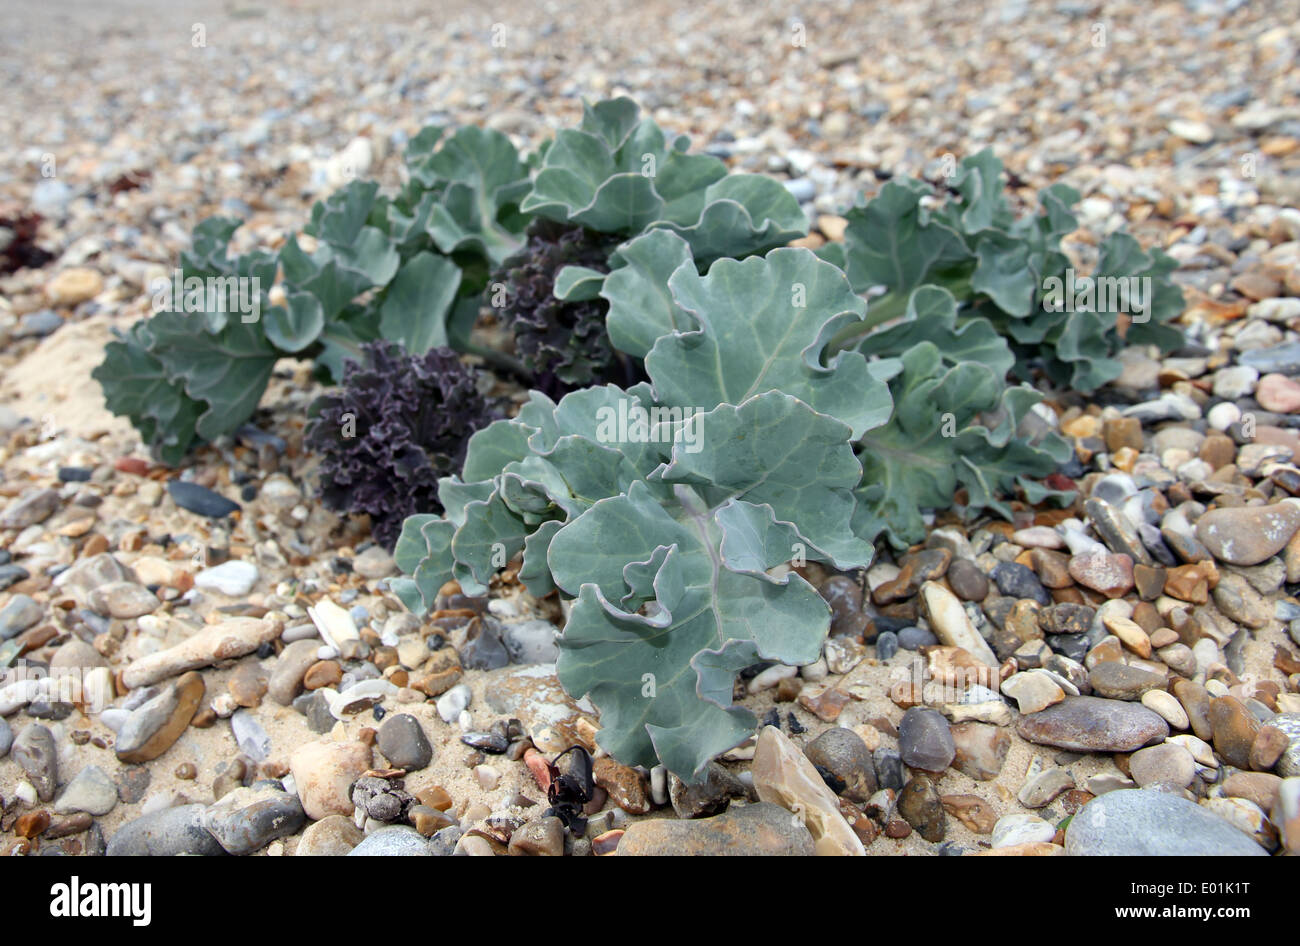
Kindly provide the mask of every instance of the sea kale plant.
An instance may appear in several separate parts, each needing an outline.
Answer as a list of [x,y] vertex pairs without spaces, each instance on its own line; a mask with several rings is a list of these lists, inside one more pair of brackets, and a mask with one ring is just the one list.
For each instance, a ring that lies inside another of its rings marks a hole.
[[[762,660],[800,665],[816,660],[830,621],[828,607],[812,585],[782,565],[818,561],[840,570],[869,565],[878,533],[891,526],[906,532],[915,514],[865,473],[859,453],[901,469],[904,458],[876,458],[900,437],[927,436],[926,462],[957,468],[969,447],[967,482],[987,474],[989,491],[971,490],[972,503],[991,502],[991,490],[1053,469],[1052,457],[1012,436],[1017,418],[1038,396],[1026,387],[1004,393],[994,369],[962,362],[956,374],[929,342],[902,359],[826,349],[832,337],[861,323],[867,308],[842,271],[804,249],[779,249],[741,261],[718,259],[702,277],[682,236],[659,230],[634,241],[640,263],[609,285],[611,336],[642,350],[649,381],[626,390],[609,384],[571,393],[557,403],[535,391],[515,418],[495,422],[471,438],[463,472],[439,484],[446,516],[416,515],[406,522],[394,556],[407,577],[393,582],[398,595],[416,612],[431,607],[442,584],[454,577],[468,594],[483,593],[504,562],[522,554],[519,578],[534,595],[557,591],[572,602],[556,671],[569,694],[589,697],[601,712],[600,745],[625,764],[663,765],[686,780],[696,778],[710,759],[753,734],[756,718],[731,700],[737,672]],[[916,404],[893,432],[891,379],[908,404],[923,386],[959,412],[953,437],[932,430]],[[940,489],[942,473],[932,468],[919,494],[928,499]],[[649,291],[668,267],[656,298]]]
[[913,178],[887,182],[875,198],[850,210],[844,243],[827,245],[824,255],[845,269],[856,291],[875,294],[866,321],[833,342],[835,350],[851,343],[857,334],[905,315],[912,291],[924,286],[942,287],[954,295],[961,324],[986,321],[995,333],[1009,339],[1018,374],[1027,379],[1032,368],[1041,367],[1053,382],[1088,393],[1118,376],[1120,368],[1114,356],[1123,344],[1155,345],[1168,352],[1182,344],[1182,334],[1167,323],[1182,312],[1184,297],[1169,277],[1177,263],[1159,250],[1145,250],[1126,232],[1111,233],[1101,244],[1096,268],[1088,277],[1076,273],[1061,248],[1061,239],[1078,228],[1072,209],[1081,195],[1062,183],[1039,192],[1040,211],[1017,217],[1003,191],[1002,163],[987,149],[959,163],[947,186],[955,197],[941,202],[930,184]]
[[517,205],[529,186],[528,170],[506,137],[471,126],[443,139],[443,129],[431,126],[410,141],[406,154],[409,182],[395,197],[382,196],[375,181],[354,181],[314,206],[304,237],[291,236],[276,254],[260,249],[232,258],[227,247],[240,221],[213,217],[198,225],[170,285],[155,293],[155,313],[108,345],[105,360],[94,372],[111,410],[130,419],[159,460],[175,465],[194,444],[235,430],[253,413],[279,357],[314,358],[329,378],[341,379],[345,360],[360,358],[363,343],[380,339],[397,342],[413,355],[447,344],[462,351],[477,350],[469,338],[490,272],[521,245],[524,222]]
[[551,377],[570,387],[611,380],[626,384],[640,367],[612,349],[603,327],[607,305],[600,292],[606,273],[625,264],[617,249],[622,242],[647,231],[664,230],[684,238],[702,269],[720,257],[738,259],[784,245],[807,232],[807,222],[794,197],[775,179],[753,174],[729,174],[724,163],[711,155],[686,153],[690,142],[684,135],[672,139],[630,99],[618,98],[586,106],[578,129],[562,129],[545,149],[538,171],[519,208],[536,217],[525,248],[509,261],[498,276],[503,291],[500,315],[514,333],[525,366],[551,389]]
[[421,355],[410,355],[398,344],[382,340],[365,344],[362,359],[346,361],[342,388],[324,396],[313,406],[305,446],[320,457],[320,498],[331,509],[370,516],[372,535],[389,550],[393,548],[405,518],[419,512],[442,509],[437,500],[438,479],[461,469],[468,436],[496,418],[487,400],[477,389],[475,372],[463,364],[455,352],[446,347],[436,347]]

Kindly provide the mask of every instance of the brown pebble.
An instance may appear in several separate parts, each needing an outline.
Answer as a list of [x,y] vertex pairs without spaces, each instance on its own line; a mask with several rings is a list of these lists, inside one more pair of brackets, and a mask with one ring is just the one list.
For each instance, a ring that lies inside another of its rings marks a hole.
[[288,762],[282,759],[273,759],[262,763],[259,770],[264,777],[272,779],[281,779],[290,773],[290,766]]
[[912,832],[912,827],[905,821],[896,819],[889,822],[884,831],[886,836],[893,839],[903,839],[909,836]]
[[1250,769],[1251,750],[1256,736],[1261,727],[1259,721],[1236,697],[1226,696],[1213,699],[1209,707],[1209,720],[1213,733],[1213,746],[1216,753],[1229,764],[1241,769]]
[[42,836],[48,840],[53,840],[80,833],[89,829],[93,823],[93,818],[88,812],[78,812],[52,821]]
[[364,727],[358,733],[357,737],[359,741],[368,746],[374,746],[378,735],[377,730],[372,727]]
[[442,786],[436,785],[416,793],[416,797],[422,804],[439,811],[446,811],[452,808],[454,803],[448,792]]
[[776,689],[775,698],[776,702],[792,702],[797,699],[803,687],[803,681],[796,676],[781,678]]
[[185,762],[177,766],[174,773],[176,778],[183,780],[194,780],[197,776],[197,768],[193,763]]
[[48,810],[41,809],[29,812],[18,817],[13,826],[14,834],[21,838],[33,838],[38,837],[50,826],[51,816]]
[[408,814],[411,823],[422,836],[430,837],[439,830],[456,823],[454,819],[444,813],[427,805],[420,804],[412,806]]
[[309,667],[304,677],[304,689],[313,690],[337,685],[342,680],[342,669],[339,663],[333,660],[320,660]]
[[942,795],[942,803],[945,810],[973,832],[977,834],[991,834],[998,818],[990,805],[978,796],[966,794]]
[[604,855],[613,854],[617,849],[619,843],[625,832],[620,828],[603,833],[592,840],[592,854],[597,855]]
[[209,704],[200,708],[191,721],[191,725],[195,728],[202,729],[210,728],[214,724],[218,718],[216,713]]
[[255,661],[248,659],[239,665],[228,684],[229,691],[239,706],[247,708],[255,708],[259,706],[268,689],[268,678]]
[[1265,725],[1257,732],[1250,748],[1249,758],[1250,768],[1256,771],[1266,772],[1272,769],[1289,746],[1290,738],[1284,731],[1273,726]]
[[1213,733],[1209,714],[1210,696],[1204,687],[1190,680],[1176,680],[1173,685],[1173,692],[1187,713],[1194,734],[1202,740],[1211,741]]

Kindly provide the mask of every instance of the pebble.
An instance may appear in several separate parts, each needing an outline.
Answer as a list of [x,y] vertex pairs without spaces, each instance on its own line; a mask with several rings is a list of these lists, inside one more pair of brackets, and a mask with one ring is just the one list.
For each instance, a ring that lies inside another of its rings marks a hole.
[[1109,792],[1094,799],[1073,816],[1066,831],[1065,845],[1068,856],[1264,856],[1267,852],[1247,836],[1219,817],[1192,802],[1166,792],[1130,789]]
[[81,770],[65,787],[54,804],[54,812],[61,814],[84,812],[97,816],[108,814],[117,804],[119,799],[117,786],[98,766],[88,765]]
[[952,767],[973,779],[984,781],[995,779],[1000,774],[1011,745],[1011,738],[1005,730],[997,726],[978,722],[964,722],[952,725],[951,732],[955,751]]
[[262,762],[269,758],[271,751],[271,739],[257,719],[246,709],[241,708],[233,713],[230,719],[231,727],[235,742],[241,752],[256,762]]
[[242,597],[248,594],[259,579],[259,572],[256,566],[247,562],[231,560],[211,568],[204,569],[194,576],[194,586],[207,591],[214,591],[230,597]]
[[296,640],[288,644],[277,658],[269,677],[267,692],[270,698],[281,705],[290,705],[303,687],[303,680],[307,670],[317,661],[318,639]]
[[1035,758],[1017,795],[1018,801],[1027,808],[1036,809],[1044,807],[1064,792],[1075,789],[1075,779],[1065,768],[1043,766],[1041,760]]
[[997,585],[1001,594],[1012,598],[1033,600],[1044,606],[1050,605],[1052,600],[1049,594],[1032,570],[1026,566],[1013,562],[999,562],[990,575]]
[[1093,692],[1102,697],[1114,700],[1136,701],[1141,699],[1144,694],[1150,690],[1164,688],[1166,681],[1166,677],[1135,666],[1111,661],[1096,664],[1089,672],[1088,677]]
[[1014,674],[1001,684],[1001,693],[1016,700],[1021,714],[1036,713],[1064,699],[1065,692],[1049,674],[1038,669]]
[[936,773],[944,771],[953,761],[956,751],[949,722],[937,711],[931,708],[918,706],[907,709],[898,727],[900,756],[907,767]]
[[166,488],[175,504],[180,508],[208,518],[219,519],[226,517],[240,508],[238,504],[207,488],[194,483],[175,479],[167,480]]
[[349,856],[373,856],[380,857],[403,856],[435,856],[429,842],[414,829],[406,826],[391,826],[379,829],[369,834],[346,855]]
[[290,758],[290,770],[304,811],[311,820],[319,820],[333,814],[351,815],[354,809],[350,793],[353,782],[371,767],[372,752],[369,746],[360,742],[341,743],[328,740],[303,744],[294,751]]
[[12,730],[6,720],[0,716],[0,758],[4,758],[9,752],[14,740]]
[[28,491],[10,502],[0,514],[0,529],[10,529],[21,530],[42,522],[51,516],[60,505],[59,491],[52,489],[37,489]]
[[307,826],[300,839],[294,856],[344,856],[361,843],[365,836],[349,817],[341,815],[330,815]]
[[206,626],[175,646],[140,658],[130,663],[122,673],[123,682],[130,688],[142,687],[186,671],[208,666],[219,661],[239,657],[257,650],[261,645],[276,639],[282,626],[272,621],[253,618],[230,618],[216,624]]
[[1113,554],[1102,552],[1075,554],[1070,560],[1069,572],[1076,582],[1109,598],[1119,598],[1134,587],[1133,560],[1126,554]]
[[1130,775],[1138,786],[1143,788],[1162,785],[1178,789],[1189,787],[1196,775],[1196,763],[1189,751],[1180,745],[1167,743],[1138,750],[1129,759]]
[[557,629],[551,622],[544,620],[533,620],[510,623],[506,625],[501,640],[512,662],[522,664],[554,663],[559,658],[559,647],[557,641]]
[[1011,812],[998,819],[993,828],[991,839],[992,849],[1008,848],[1016,845],[1049,842],[1054,839],[1056,828],[1037,815],[1026,812]]
[[271,786],[260,784],[256,786],[235,788],[204,810],[200,822],[217,840],[226,852],[233,855],[245,855],[261,849],[275,840],[295,834],[302,828],[306,820],[302,805],[297,796]]
[[178,855],[217,856],[226,853],[217,840],[204,826],[202,821],[206,806],[201,804],[188,804],[155,811],[124,823],[110,839],[105,852],[107,856],[174,856]]
[[1156,712],[1169,723],[1171,729],[1186,730],[1190,725],[1189,717],[1181,704],[1173,695],[1162,689],[1152,689],[1142,694],[1140,701],[1143,705]]
[[1209,720],[1213,735],[1213,745],[1218,756],[1229,764],[1241,769],[1249,769],[1250,751],[1256,735],[1260,728],[1260,723],[1245,705],[1234,697],[1224,696],[1211,701],[1209,707]]
[[622,809],[632,814],[647,814],[652,808],[646,780],[636,769],[621,764],[610,757],[605,756],[595,760],[593,768],[593,778],[596,784],[607,792],[612,800]]
[[[786,809],[785,820],[793,825],[796,820],[789,817],[790,812],[798,814],[811,838],[816,853],[820,855],[860,855],[865,852],[861,841],[840,812],[839,803],[811,762],[778,728],[767,726],[760,731],[751,768],[754,787],[760,801],[772,803]],[[635,823],[629,830],[629,834],[639,826]]]
[[926,840],[932,843],[940,843],[945,839],[947,828],[947,818],[940,794],[929,775],[917,774],[906,783],[899,795],[896,811],[903,819]]
[[746,784],[728,769],[717,762],[711,762],[706,765],[704,772],[696,781],[688,783],[674,775],[669,776],[669,799],[678,818],[696,818],[719,813],[728,807],[732,798],[745,797],[750,793]]
[[898,644],[904,650],[915,651],[921,648],[939,643],[939,639],[931,631],[915,626],[901,628],[897,633]]
[[963,600],[981,602],[987,597],[989,589],[989,579],[976,564],[966,559],[957,558],[949,565],[946,575],[947,581],[957,596]]
[[14,594],[0,612],[0,640],[7,640],[35,625],[43,615],[43,608],[34,599],[24,594]]
[[1300,411],[1300,383],[1281,374],[1266,374],[1260,381],[1255,393],[1256,401],[1266,410],[1286,414],[1291,414]]
[[1217,508],[1206,512],[1196,523],[1196,536],[1216,558],[1234,565],[1246,566],[1259,564],[1283,549],[1300,528],[1300,506],[1288,501],[1267,506],[1248,506]]
[[91,592],[88,599],[92,609],[100,615],[124,620],[141,617],[157,610],[163,604],[160,599],[146,588],[133,582],[115,582],[98,587]]
[[1032,742],[1080,752],[1131,752],[1153,742],[1162,740],[1170,734],[1168,724],[1158,715],[1140,704],[1088,696],[1071,697],[1039,713],[1021,717],[1017,724],[1017,733]]
[[469,705],[472,698],[472,692],[467,684],[461,683],[453,687],[437,699],[436,706],[437,712],[444,722],[450,724],[455,722],[459,716]]
[[876,774],[870,750],[860,736],[845,727],[834,727],[824,732],[805,747],[805,754],[813,765],[825,770],[845,785],[840,794],[851,801],[866,802],[877,790]]
[[388,716],[378,730],[377,745],[380,751],[393,766],[410,771],[422,769],[429,765],[433,757],[433,749],[419,721],[412,715],[402,713]]
[[940,584],[929,580],[921,586],[921,596],[935,634],[942,643],[961,648],[980,661],[992,667],[997,667],[999,662],[988,645],[975,629],[959,599]]
[[1274,771],[1283,778],[1300,777],[1300,713],[1290,712],[1284,712],[1275,716],[1269,721],[1269,725],[1279,729],[1286,733],[1290,740],[1289,747],[1275,765]]
[[132,711],[117,733],[116,748],[117,759],[129,763],[140,763],[150,761],[160,756],[177,741],[193,719],[205,694],[205,683],[198,673],[190,672],[163,688],[154,696]]
[[688,820],[656,819],[634,822],[626,828],[617,848],[617,856],[733,856],[756,855],[783,856],[808,856],[815,853],[815,842],[807,827],[787,809],[775,803],[759,803],[733,808],[722,814],[709,818]]
[[22,769],[35,789],[40,800],[48,802],[53,798],[58,781],[58,759],[53,733],[43,725],[32,723],[19,732],[11,747],[12,758]]
[[565,844],[565,829],[563,823],[558,817],[550,816],[534,820],[518,828],[512,833],[508,846],[508,855],[513,856],[563,856]]
[[397,569],[394,559],[380,545],[372,545],[352,558],[352,567],[354,572],[363,578],[369,580],[379,580],[390,576],[396,573]]

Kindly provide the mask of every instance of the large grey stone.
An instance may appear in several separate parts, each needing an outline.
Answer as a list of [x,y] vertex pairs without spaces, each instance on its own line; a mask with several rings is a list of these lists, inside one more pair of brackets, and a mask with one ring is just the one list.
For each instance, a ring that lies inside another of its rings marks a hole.
[[107,856],[170,856],[181,855],[220,856],[226,853],[218,841],[202,824],[205,806],[200,803],[169,808],[148,814],[122,825],[109,842],[106,852]]
[[1243,832],[1224,819],[1179,796],[1163,792],[1138,789],[1110,791],[1088,803],[1073,816],[1066,831],[1065,846],[1067,856],[1267,856],[1267,852]]

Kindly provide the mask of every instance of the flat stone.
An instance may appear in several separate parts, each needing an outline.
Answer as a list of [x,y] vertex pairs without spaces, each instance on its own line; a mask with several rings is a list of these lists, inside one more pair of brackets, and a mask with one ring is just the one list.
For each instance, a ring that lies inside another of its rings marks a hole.
[[1236,771],[1227,776],[1222,783],[1223,793],[1230,797],[1241,797],[1250,800],[1265,810],[1271,810],[1283,782],[1280,777],[1271,773]]
[[32,627],[42,618],[44,611],[41,605],[29,596],[24,594],[14,594],[4,607],[0,609],[0,640],[7,640]]
[[132,582],[116,582],[98,587],[90,593],[89,600],[91,608],[98,614],[123,620],[140,617],[154,612],[162,605],[162,601],[145,587]]
[[351,815],[355,807],[351,799],[351,786],[371,766],[372,756],[370,746],[360,742],[341,743],[332,741],[319,741],[302,745],[290,756],[290,768],[303,809],[310,819],[319,820],[333,814]]
[[276,839],[298,833],[306,819],[298,796],[267,785],[234,788],[203,812],[202,823],[230,855],[244,855],[259,850]]
[[1143,788],[1159,785],[1180,789],[1190,786],[1196,775],[1196,763],[1189,751],[1178,745],[1167,743],[1138,750],[1129,759],[1131,776],[1138,786]]
[[719,813],[727,808],[733,798],[743,798],[749,795],[746,785],[731,771],[717,762],[710,762],[705,768],[703,775],[696,781],[688,783],[674,775],[669,778],[669,797],[674,810],[679,818],[697,818]]
[[557,629],[551,622],[544,620],[532,620],[506,624],[501,639],[512,662],[519,664],[552,664],[558,659],[559,651],[557,640]]
[[194,586],[202,590],[213,591],[231,597],[242,597],[250,593],[259,578],[259,571],[253,563],[236,560],[231,560],[211,568],[204,569],[194,576]]
[[967,601],[982,601],[987,597],[989,589],[989,579],[972,561],[959,558],[952,561],[947,570],[946,577],[949,584],[958,597]]
[[1075,780],[1067,770],[1057,767],[1046,767],[1034,772],[1032,767],[1017,795],[1018,801],[1027,808],[1036,809],[1045,807],[1063,793],[1075,788]]
[[907,709],[898,727],[900,755],[904,763],[910,768],[933,772],[942,772],[952,763],[956,752],[949,722],[936,710],[920,706]]
[[132,689],[148,685],[178,674],[251,653],[280,635],[282,626],[276,622],[253,618],[231,618],[212,625],[207,625],[177,645],[135,660],[122,673],[124,683]]
[[1300,411],[1300,384],[1284,375],[1273,373],[1261,378],[1255,392],[1256,401],[1266,410],[1278,413],[1291,414]]
[[1193,733],[1202,740],[1211,740],[1213,732],[1209,716],[1210,695],[1203,686],[1190,680],[1175,680],[1172,687],[1175,696],[1187,714]]
[[926,581],[919,590],[935,634],[942,643],[964,649],[978,660],[992,667],[999,667],[999,662],[988,645],[975,629],[959,599],[940,584]]
[[1209,708],[1209,720],[1213,733],[1213,743],[1216,753],[1229,764],[1239,769],[1249,769],[1251,747],[1260,728],[1260,721],[1236,697],[1226,696],[1211,700]]
[[692,820],[655,819],[635,822],[627,828],[617,848],[617,856],[809,856],[816,852],[814,839],[806,827],[785,808],[773,803],[760,803],[732,808],[725,813],[711,818]]
[[1016,700],[1021,714],[1036,713],[1064,699],[1065,693],[1049,674],[1037,670],[1015,673],[1001,684],[1001,693]]
[[1190,725],[1189,717],[1180,702],[1168,692],[1162,689],[1151,689],[1141,695],[1141,703],[1156,712],[1170,724],[1171,728],[1185,731]]
[[798,814],[811,838],[816,853],[828,855],[860,855],[864,853],[863,844],[841,813],[838,800],[809,760],[778,728],[767,726],[760,731],[751,768],[754,786],[760,800],[786,808],[785,820],[795,822],[788,815],[792,812]]
[[1133,560],[1126,554],[1115,554],[1092,552],[1072,556],[1069,566],[1070,575],[1081,585],[1111,598],[1121,597],[1134,587]]
[[347,856],[373,856],[380,857],[403,856],[435,856],[428,842],[415,829],[405,826],[392,826],[379,829],[370,834],[347,854]]
[[380,751],[392,765],[410,771],[423,769],[432,761],[433,749],[418,719],[410,714],[392,714],[385,719],[378,731],[377,744]]
[[166,857],[181,855],[204,856],[222,856],[226,853],[217,840],[201,823],[205,806],[198,803],[168,808],[147,814],[123,824],[111,838],[105,852],[107,856],[143,856]]
[[221,519],[240,509],[238,504],[211,490],[195,483],[172,479],[167,481],[166,488],[174,503],[180,508],[208,518]]
[[977,722],[964,722],[952,725],[951,730],[955,751],[952,767],[973,779],[985,781],[994,779],[1000,774],[1011,744],[1011,739],[1006,730],[993,725]]
[[1251,747],[1249,759],[1251,769],[1258,771],[1268,771],[1274,767],[1288,747],[1290,740],[1286,733],[1274,726],[1264,725],[1257,733]]
[[65,787],[54,805],[55,812],[61,814],[84,812],[97,816],[105,815],[117,805],[119,798],[116,784],[97,766],[89,765],[81,770]]
[[1089,672],[1089,679],[1093,692],[1102,697],[1118,700],[1140,700],[1146,692],[1155,689],[1163,689],[1166,683],[1166,677],[1131,665],[1108,661],[1096,664]]
[[1300,527],[1300,507],[1288,501],[1266,506],[1249,506],[1218,508],[1208,511],[1196,521],[1196,536],[1217,559],[1233,564],[1246,566],[1259,564],[1282,550]]
[[897,813],[919,834],[930,843],[941,843],[946,835],[947,819],[941,796],[930,777],[923,774],[917,774],[906,783],[898,796]]
[[267,692],[270,698],[281,705],[290,705],[303,688],[303,681],[307,670],[317,661],[321,641],[317,638],[297,640],[287,645],[277,658],[269,678]]
[[835,727],[827,730],[805,747],[805,754],[814,765],[828,772],[845,785],[841,795],[853,801],[865,802],[877,791],[877,782],[871,752],[862,738],[852,731],[842,727]]
[[160,756],[177,741],[190,723],[198,709],[206,690],[203,677],[190,671],[133,711],[119,730],[115,748],[118,760],[129,763],[140,763],[150,761]]
[[634,768],[620,764],[611,757],[606,756],[595,760],[593,767],[593,778],[596,784],[605,790],[609,796],[620,808],[632,814],[646,814],[653,808],[645,778]]
[[565,829],[563,823],[557,816],[547,816],[527,823],[518,828],[512,833],[508,846],[508,855],[513,856],[563,856],[565,844]]
[[1291,778],[1300,776],[1300,713],[1285,712],[1280,713],[1269,720],[1269,725],[1283,731],[1290,738],[1290,745],[1276,764],[1274,770],[1276,774],[1284,778]]
[[26,774],[35,789],[41,801],[51,801],[58,782],[58,758],[54,739],[50,730],[41,724],[31,723],[20,731],[11,748],[12,758]]
[[306,828],[294,852],[295,856],[344,856],[364,840],[365,835],[353,822],[351,818],[341,815],[332,815],[312,823]]
[[37,489],[27,491],[9,503],[0,514],[0,529],[12,529],[19,530],[41,523],[56,511],[60,504],[58,491],[53,489]]
[[1018,734],[1032,742],[1080,752],[1130,752],[1169,736],[1169,725],[1157,714],[1139,704],[1087,696],[1071,697],[1039,713],[1021,717],[1017,724]]
[[1267,852],[1250,838],[1223,819],[1191,802],[1167,792],[1128,789],[1109,792],[1088,803],[1073,816],[1066,830],[1065,845],[1067,856],[1267,856]]
[[992,831],[991,844],[994,849],[1006,848],[1026,844],[1051,842],[1055,835],[1055,827],[1037,815],[1026,812],[1011,812],[998,819]]

